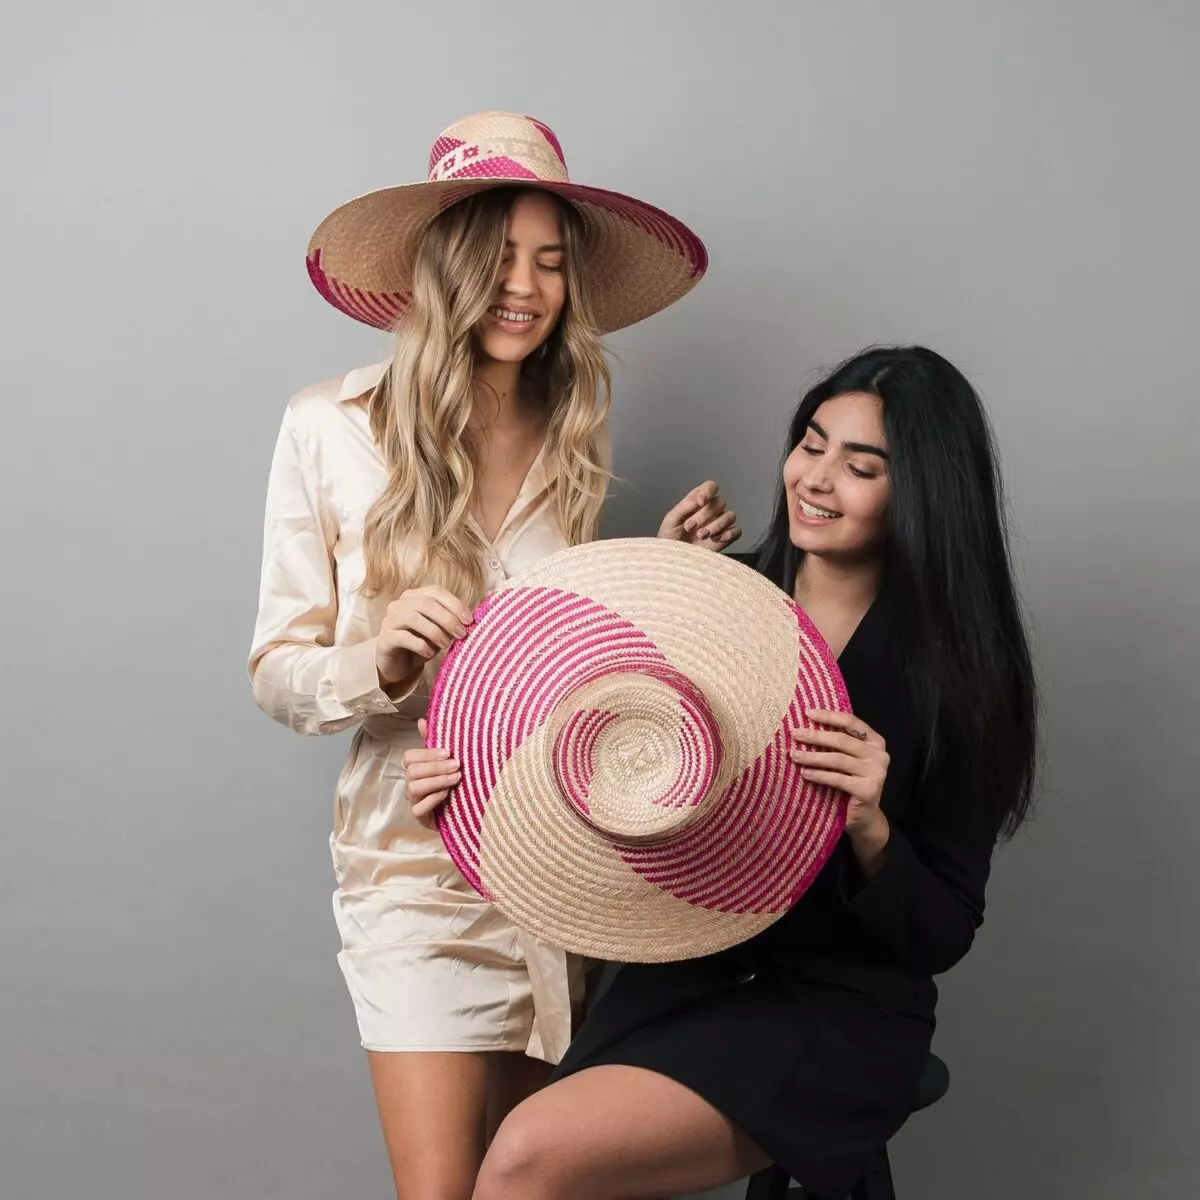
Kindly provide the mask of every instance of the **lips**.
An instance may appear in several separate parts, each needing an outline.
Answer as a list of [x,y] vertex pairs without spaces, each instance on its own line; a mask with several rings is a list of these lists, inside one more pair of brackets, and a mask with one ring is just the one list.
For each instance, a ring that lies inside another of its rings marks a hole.
[[815,521],[829,521],[839,518],[842,514],[811,503],[798,495],[796,501],[796,508],[802,517]]
[[502,327],[517,332],[521,332],[530,328],[536,323],[538,314],[530,310],[499,305],[488,309],[488,315],[498,324]]

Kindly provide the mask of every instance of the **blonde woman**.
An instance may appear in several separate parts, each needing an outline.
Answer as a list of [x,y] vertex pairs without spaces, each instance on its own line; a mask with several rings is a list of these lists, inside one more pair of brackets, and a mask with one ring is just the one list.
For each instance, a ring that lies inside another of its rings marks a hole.
[[[358,730],[337,787],[331,845],[337,883],[333,907],[344,946],[340,958],[368,1057],[398,1198],[467,1200],[492,1131],[512,1107],[539,1087],[566,1049],[582,989],[582,964],[520,932],[472,891],[453,865],[427,815],[457,778],[422,740],[429,682],[447,645],[468,633],[473,607],[486,591],[561,548],[594,538],[610,477],[606,423],[609,380],[600,335],[642,319],[684,295],[702,276],[707,260],[700,241],[677,220],[633,198],[569,183],[560,145],[549,128],[518,114],[487,113],[458,122],[434,143],[428,182],[371,193],[336,210],[314,234],[308,257],[310,277],[327,300],[357,320],[398,330],[393,360],[300,392],[286,410],[269,477],[260,606],[249,666],[256,701],[271,717],[304,734]],[[664,519],[657,535],[723,548],[740,534],[714,483],[691,491]]]

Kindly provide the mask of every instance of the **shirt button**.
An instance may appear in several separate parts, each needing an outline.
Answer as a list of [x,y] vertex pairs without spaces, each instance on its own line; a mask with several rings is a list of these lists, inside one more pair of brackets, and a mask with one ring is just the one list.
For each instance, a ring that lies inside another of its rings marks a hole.
[[388,701],[381,697],[374,700],[375,705],[380,708],[384,708],[388,706]]
[[501,570],[501,562],[496,558],[492,558],[489,562],[489,567],[493,570]]

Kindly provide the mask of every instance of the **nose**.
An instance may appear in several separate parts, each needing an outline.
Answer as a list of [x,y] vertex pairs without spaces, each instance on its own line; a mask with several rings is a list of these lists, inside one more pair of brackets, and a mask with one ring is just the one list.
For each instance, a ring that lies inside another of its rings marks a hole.
[[832,490],[832,482],[830,474],[826,466],[825,455],[807,459],[799,477],[799,481],[803,488],[815,493],[827,493]]
[[514,297],[527,297],[533,294],[535,289],[534,265],[532,260],[516,252],[504,265],[501,275],[501,287],[503,292]]

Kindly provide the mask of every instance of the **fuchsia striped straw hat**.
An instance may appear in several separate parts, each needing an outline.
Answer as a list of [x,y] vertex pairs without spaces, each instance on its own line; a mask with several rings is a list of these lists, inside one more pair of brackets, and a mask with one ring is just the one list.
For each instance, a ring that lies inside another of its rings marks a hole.
[[468,637],[452,646],[438,674],[428,713],[428,744],[445,748],[462,763],[463,779],[438,812],[442,841],[466,879],[519,927],[567,951],[613,961],[667,961],[719,952],[764,930],[788,910],[817,876],[845,827],[844,795],[802,779],[788,753],[794,728],[808,726],[805,709],[850,710],[835,658],[804,612],[768,580],[746,566],[702,548],[655,538],[602,540],[559,552],[484,599]]
[[594,312],[602,334],[629,326],[672,304],[693,288],[707,270],[707,253],[699,238],[682,222],[655,207],[625,194],[570,182],[561,145],[549,126],[518,113],[488,112],[466,117],[447,128],[433,143],[427,181],[377,190],[341,205],[322,222],[310,240],[307,257],[309,276],[322,296],[341,311],[363,323],[385,329],[395,326],[410,302],[413,270],[420,241],[428,224],[445,209],[477,191],[516,184],[555,192],[573,205],[582,216],[587,240]]

